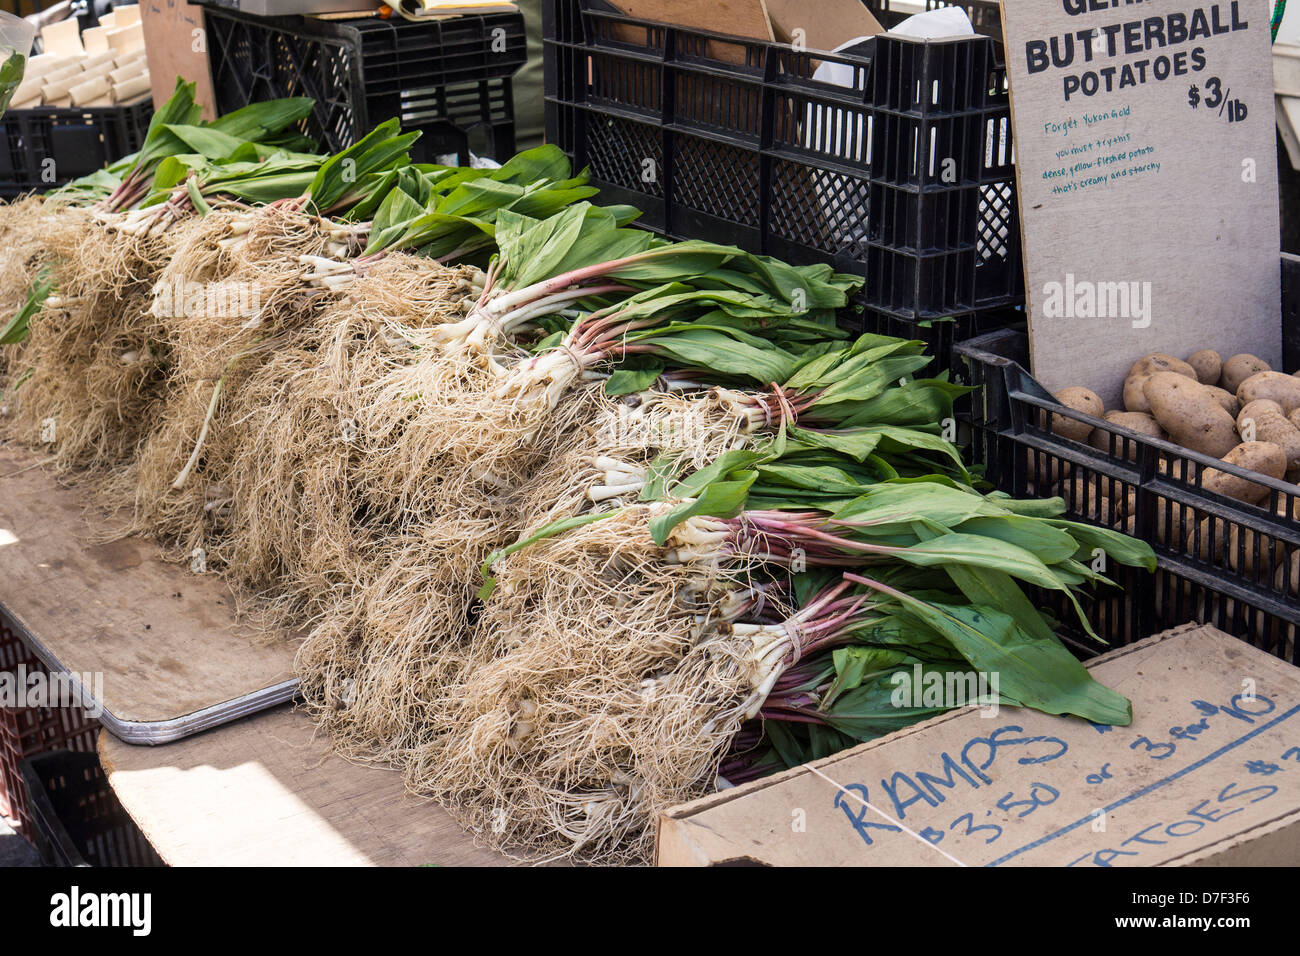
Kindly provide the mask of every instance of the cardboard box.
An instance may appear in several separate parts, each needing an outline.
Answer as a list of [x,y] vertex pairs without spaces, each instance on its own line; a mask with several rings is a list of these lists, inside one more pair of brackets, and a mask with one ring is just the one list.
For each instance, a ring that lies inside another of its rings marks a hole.
[[41,36],[45,53],[59,56],[76,57],[83,55],[85,51],[81,40],[79,22],[75,17],[66,20],[50,24],[42,28]]
[[798,44],[809,50],[831,51],[852,40],[876,35],[884,31],[882,25],[859,0],[821,0],[814,6],[799,0],[763,0],[775,38],[780,42]]
[[[814,8],[801,0],[721,0],[717,3],[702,5],[692,0],[611,0],[618,10],[632,17],[739,37],[796,44],[803,49],[829,51],[848,41],[882,32],[882,26],[859,0],[821,0]],[[712,43],[708,52],[711,57],[743,65],[744,59],[739,49]],[[646,39],[633,28],[620,28],[615,32],[620,40],[642,46]]]
[[825,759],[672,809],[660,817],[656,851],[657,865],[1074,866],[1226,865],[1300,865],[1300,669],[1207,626],[1187,625],[1100,657],[1089,665],[1099,680],[1133,699],[1135,719],[1130,727],[1106,727],[1018,708],[1003,708],[995,716],[969,707]]

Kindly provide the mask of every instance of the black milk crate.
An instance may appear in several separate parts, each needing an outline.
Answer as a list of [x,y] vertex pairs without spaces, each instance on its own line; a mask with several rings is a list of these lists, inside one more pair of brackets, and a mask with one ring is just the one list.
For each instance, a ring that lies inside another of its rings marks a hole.
[[971,2],[945,2],[945,0],[926,0],[926,9],[930,10],[952,6],[964,7],[971,21],[973,28],[980,34],[992,37],[1000,41],[1002,40],[1001,14],[1001,6],[999,2],[983,2],[983,0],[971,0]]
[[29,838],[47,865],[65,867],[164,866],[163,862],[117,798],[110,786],[96,754],[55,749],[24,761],[22,771],[32,805],[35,826]]
[[[1008,328],[985,334],[957,346],[958,359],[968,366],[971,383],[979,387],[972,397],[970,459],[998,489],[1016,496],[1064,496],[1073,519],[1116,527],[1152,544],[1160,567],[1153,583],[1144,573],[1123,571],[1123,592],[1099,592],[1093,627],[1114,646],[1193,620],[1210,623],[1292,663],[1300,664],[1296,642],[1300,611],[1300,486],[1244,470],[1164,440],[1145,437],[1063,407],[1028,372],[1028,337],[1024,329]],[[1283,256],[1284,368],[1300,368],[1300,257]],[[1263,500],[1254,505],[1212,493],[1202,487],[1202,470],[1212,467],[1248,480],[1258,487]],[[1087,443],[1074,441],[1053,433],[1049,425],[1052,412],[1095,427]],[[1063,608],[1047,594],[1043,600],[1069,624]]]
[[224,114],[256,101],[303,95],[316,100],[315,110],[299,128],[332,152],[348,147],[382,121],[397,117],[405,129],[423,131],[411,152],[417,161],[429,161],[439,154],[474,151],[503,161],[514,153],[514,119],[511,78],[526,58],[523,16],[517,13],[498,13],[424,22],[373,18],[324,21],[301,17],[260,17],[208,6],[205,15],[210,65],[218,113]]
[[152,101],[147,97],[138,103],[107,107],[44,107],[8,110],[0,120],[0,195],[6,198],[33,191],[44,191],[98,170],[141,148],[153,111]]
[[[952,342],[988,328],[987,314],[1024,303],[1007,81],[999,44],[987,35],[927,42],[881,35],[842,55],[814,54],[791,47],[629,18],[598,0],[548,0],[545,9],[547,133],[580,167],[589,166],[604,203],[628,203],[644,211],[641,225],[669,236],[724,242],[798,263],[824,262],[866,278],[862,299],[868,328],[923,338],[946,367]],[[851,81],[844,87],[812,78],[821,63],[837,64]],[[880,10],[887,24],[898,17]]]

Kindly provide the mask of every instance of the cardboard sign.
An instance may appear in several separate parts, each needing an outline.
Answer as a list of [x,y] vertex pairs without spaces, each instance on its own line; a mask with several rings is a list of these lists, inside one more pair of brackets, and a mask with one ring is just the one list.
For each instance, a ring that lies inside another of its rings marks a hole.
[[1300,861],[1300,670],[1211,627],[1189,625],[1113,652],[1089,664],[1096,679],[1132,698],[1135,721],[1128,727],[1106,727],[1020,708],[958,710],[822,760],[684,805],[660,816],[656,853],[658,865],[871,865],[1005,866],[1294,865]]
[[1099,0],[1001,0],[1010,84],[1034,376],[1052,392],[1073,384],[1091,387],[1110,408],[1119,408],[1124,374],[1135,360],[1156,351],[1182,357],[1212,347],[1225,356],[1249,351],[1278,368],[1281,360],[1279,214],[1268,6],[1258,0],[1169,0],[1156,4]]
[[208,43],[202,7],[182,0],[146,0],[139,10],[147,54],[155,107],[159,107],[173,94],[178,77],[196,83],[195,100],[202,109],[202,119],[209,120],[216,119],[215,102],[208,57]]

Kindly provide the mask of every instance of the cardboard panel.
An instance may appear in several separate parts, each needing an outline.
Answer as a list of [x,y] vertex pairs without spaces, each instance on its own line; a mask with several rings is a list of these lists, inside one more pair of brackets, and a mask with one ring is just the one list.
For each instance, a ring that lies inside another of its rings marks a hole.
[[1278,199],[1269,18],[1259,3],[1174,0],[1139,7],[1096,0],[1001,0],[1010,80],[1034,376],[1050,390],[1085,384],[1118,408],[1123,376],[1134,360],[1157,350],[1182,357],[1202,348],[1215,348],[1226,356],[1248,351],[1277,366],[1281,359]]
[[[738,37],[772,41],[774,37],[762,0],[719,0],[704,5],[693,0],[611,0],[617,9],[631,17]],[[744,50],[724,44],[711,44],[707,54],[719,60],[741,64],[744,60]],[[645,44],[644,32],[632,27],[617,27],[616,33],[621,41],[636,44]]]
[[86,52],[83,46],[80,33],[79,22],[75,17],[43,27],[40,31],[45,53],[60,56],[79,56]]
[[808,50],[832,51],[842,44],[857,38],[873,36],[884,31],[882,25],[859,0],[819,0],[815,7],[799,0],[764,0],[764,6],[775,38],[782,42],[801,45]]
[[195,101],[202,107],[204,120],[212,120],[216,117],[202,7],[179,0],[146,0],[139,12],[149,64],[155,107],[161,106],[175,89],[177,76],[196,83]]
[[1089,664],[1098,680],[1132,698],[1135,718],[1129,727],[1106,727],[1018,708],[959,710],[817,762],[685,805],[661,816],[657,849],[658,865],[786,865],[1091,866],[1300,863],[1300,670],[1211,627],[1190,625],[1111,653]]

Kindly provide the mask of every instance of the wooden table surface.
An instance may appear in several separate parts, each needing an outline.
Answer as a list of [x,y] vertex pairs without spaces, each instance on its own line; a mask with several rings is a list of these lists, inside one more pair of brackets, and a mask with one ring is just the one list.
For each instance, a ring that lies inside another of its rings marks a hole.
[[[101,704],[119,721],[162,722],[188,716],[293,678],[294,641],[284,634],[273,638],[236,620],[232,594],[220,578],[163,561],[156,545],[136,538],[103,543],[107,520],[87,507],[86,492],[59,485],[31,452],[0,444],[0,605],[30,639],[68,671],[102,674]],[[134,746],[102,732],[98,749],[112,787],[163,859],[175,865],[494,865],[510,861],[481,847],[437,805],[408,796],[395,771],[353,765],[330,753],[328,743],[305,714],[285,705],[160,746]]]
[[303,712],[286,705],[162,747],[134,747],[102,733],[98,750],[110,783],[125,807],[163,859],[171,865],[291,866],[376,865],[504,865],[511,861],[478,845],[438,805],[406,795],[398,772],[355,765],[331,754],[327,742]]
[[60,485],[41,465],[42,455],[0,444],[0,605],[22,630],[38,656],[52,656],[66,671],[102,676],[102,693],[95,696],[116,721],[150,723],[179,720],[291,680],[296,642],[286,634],[272,635],[236,620],[231,589],[215,574],[194,574],[186,567],[163,561],[158,546],[142,539],[104,540],[109,520],[88,508],[86,491]]

